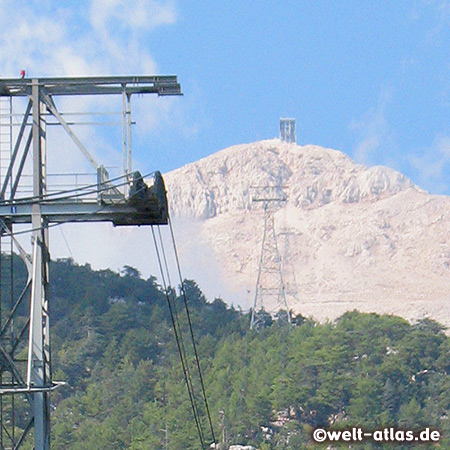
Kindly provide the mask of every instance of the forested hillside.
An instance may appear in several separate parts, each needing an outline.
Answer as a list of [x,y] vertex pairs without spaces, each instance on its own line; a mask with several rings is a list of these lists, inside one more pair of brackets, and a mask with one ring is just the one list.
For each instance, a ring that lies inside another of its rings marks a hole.
[[[186,289],[216,437],[225,443],[224,448],[231,444],[252,445],[261,450],[278,449],[327,448],[313,445],[310,439],[311,428],[320,425],[338,428],[358,425],[370,430],[386,426],[419,429],[425,426],[435,427],[444,433],[438,448],[450,448],[448,413],[450,406],[450,341],[436,322],[425,320],[413,325],[397,317],[353,312],[345,314],[335,323],[319,324],[311,320],[300,320],[294,328],[279,327],[275,322],[259,332],[249,331],[249,317],[218,299],[208,302],[194,281],[186,281]],[[126,266],[120,274],[109,271],[94,271],[88,266],[78,266],[70,260],[61,260],[51,264],[51,301],[53,369],[54,379],[69,383],[52,394],[52,444],[54,449],[200,449],[199,442],[171,324],[165,296],[153,278],[144,281],[135,269]],[[193,356],[184,322],[188,359]],[[206,436],[208,432],[204,408],[200,409]],[[356,448],[386,448],[367,443]],[[408,448],[396,443],[392,448]],[[195,389],[200,394],[198,383],[194,380]],[[182,299],[177,297],[180,312]]]

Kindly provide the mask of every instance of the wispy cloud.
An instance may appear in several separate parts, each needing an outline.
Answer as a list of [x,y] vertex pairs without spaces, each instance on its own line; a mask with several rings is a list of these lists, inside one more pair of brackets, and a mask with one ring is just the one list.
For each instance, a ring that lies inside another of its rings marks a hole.
[[432,44],[432,45],[441,43],[443,37],[443,32],[449,28],[450,22],[450,0],[434,0],[426,2],[426,6],[430,9],[433,14],[432,26],[425,35],[428,44]]
[[[0,0],[0,77],[17,77],[22,69],[27,70],[27,76],[76,76],[130,74],[155,74],[159,72],[157,64],[147,45],[152,33],[159,27],[174,25],[178,19],[174,0],[136,0],[130,3],[123,0],[82,0],[75,6],[54,0],[32,1],[19,4],[11,0]],[[143,135],[156,130],[160,126],[167,126],[167,119],[178,106],[175,99],[166,99],[158,102],[146,97],[145,107],[141,106],[142,102],[138,102],[136,110],[140,126],[135,130]],[[88,111],[104,109],[112,110],[114,99],[70,98],[56,99],[62,110]],[[104,137],[97,131],[92,130],[88,135],[83,129],[82,133],[92,142],[106,143]]]
[[379,98],[377,105],[369,110],[360,118],[352,121],[350,125],[350,130],[355,133],[357,140],[353,153],[353,157],[357,162],[368,165],[379,164],[386,159],[385,154],[389,147],[394,146],[394,133],[389,124],[386,117],[386,110],[392,97],[392,90],[385,89],[382,93]]
[[381,95],[376,107],[370,110],[359,119],[352,122],[350,128],[357,136],[358,140],[353,152],[354,159],[358,162],[367,165],[386,165],[410,173],[416,184],[434,194],[448,194],[450,190],[450,137],[446,135],[437,135],[429,146],[421,149],[412,149],[405,154],[399,154],[394,131],[387,118],[387,109],[392,96],[388,91]]
[[23,3],[19,6],[11,0],[3,0],[0,4],[0,36],[2,43],[0,51],[0,75],[5,76],[18,76],[21,69],[26,68],[30,74],[38,76],[51,74],[70,76],[92,74],[141,72],[148,73],[156,72],[157,66],[145,45],[148,34],[161,26],[174,24],[177,19],[176,9],[173,1],[137,0],[131,3],[123,0],[99,0],[83,1],[75,8],[64,7],[64,2],[51,1]]
[[[450,34],[450,0],[419,0],[411,4],[409,16],[405,17],[418,36],[415,46],[405,47],[405,54],[399,60],[398,77],[390,80],[390,89],[383,89],[376,104],[362,115],[351,122],[350,129],[356,138],[352,156],[359,162],[368,165],[380,164],[390,166],[408,174],[416,184],[433,193],[450,194],[450,181],[448,175],[450,171],[449,151],[450,139],[446,131],[439,132],[439,128],[435,128],[431,135],[437,136],[427,146],[407,148],[397,140],[396,126],[401,126],[390,113],[391,109],[399,109],[396,102],[403,97],[413,98],[421,93],[418,87],[423,81],[428,90],[426,94],[436,102],[436,107],[448,107],[450,96],[450,64],[439,59],[441,54],[442,46],[447,45]],[[407,128],[403,128],[398,134],[407,132]],[[414,78],[418,80],[415,84],[409,84]],[[409,89],[415,90],[412,94]]]
[[421,151],[409,156],[409,162],[417,174],[419,181],[419,185],[430,192],[446,194],[450,191],[450,136],[437,136],[430,147],[426,148]]
[[162,25],[175,24],[177,17],[177,13],[173,2],[160,2],[153,0],[136,0],[132,3],[119,0],[93,0],[91,5],[90,14],[91,22],[96,29],[103,30],[117,30],[117,25],[121,28],[127,28],[145,30],[151,30]]

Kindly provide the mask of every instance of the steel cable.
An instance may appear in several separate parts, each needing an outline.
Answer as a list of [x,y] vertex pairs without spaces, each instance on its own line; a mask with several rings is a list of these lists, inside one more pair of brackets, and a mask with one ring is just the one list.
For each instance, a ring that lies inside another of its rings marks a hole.
[[162,238],[160,226],[157,226],[158,231],[160,246],[167,278],[168,286],[168,294],[170,297],[169,290],[172,295],[172,301],[174,316],[178,329],[181,346],[185,361],[188,372],[188,376],[190,388],[194,399],[194,404],[198,415],[203,438],[205,440],[202,426],[201,425],[200,416],[195,398],[194,387],[190,373],[188,361],[184,344],[182,329],[180,324],[178,312],[176,304],[175,291],[170,287],[172,286],[170,276],[170,272],[168,266],[163,240]]
[[181,290],[184,302],[185,309],[191,336],[194,352],[197,367],[202,390],[203,397],[208,418],[210,429],[214,444],[216,443],[216,440],[211,418],[210,411],[205,388],[200,362],[193,332],[193,329],[187,300],[187,296],[182,277],[180,263],[173,230],[172,223],[169,216],[168,220],[176,262],[180,283]]
[[161,274],[164,291],[168,305],[173,328],[182,367],[185,380],[188,390],[190,401],[194,416],[194,418],[202,447],[203,450],[206,449],[202,430],[193,392],[189,383],[188,369],[182,349],[179,335],[178,334],[174,313],[167,286],[162,265],[161,258],[153,226],[152,227],[152,233],[159,266]]

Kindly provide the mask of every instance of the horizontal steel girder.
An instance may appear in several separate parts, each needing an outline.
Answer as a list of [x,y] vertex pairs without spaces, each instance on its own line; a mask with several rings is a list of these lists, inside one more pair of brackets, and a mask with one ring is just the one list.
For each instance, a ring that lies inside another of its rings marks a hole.
[[[136,207],[126,204],[119,204],[103,205],[94,201],[90,202],[86,201],[82,202],[78,202],[50,203],[41,203],[41,215],[50,223],[85,222],[111,222],[115,225],[163,225],[167,224],[167,215],[156,207],[154,211],[139,211]],[[24,224],[31,223],[32,211],[32,204],[4,205],[0,207],[0,215],[7,223],[20,224]]]
[[[122,76],[100,77],[48,78],[38,78],[39,86],[42,87],[47,95],[98,95],[119,94],[124,92],[127,94],[140,94],[155,93],[159,95],[182,95],[180,86],[177,81],[177,77],[173,75],[165,76],[133,76],[127,77]],[[26,78],[14,78],[12,79],[0,79],[0,96],[31,96],[31,91],[32,79]]]

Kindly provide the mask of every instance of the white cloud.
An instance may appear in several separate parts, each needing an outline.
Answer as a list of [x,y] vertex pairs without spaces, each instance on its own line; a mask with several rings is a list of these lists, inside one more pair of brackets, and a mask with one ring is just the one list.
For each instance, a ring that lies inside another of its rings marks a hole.
[[176,23],[177,15],[174,1],[161,2],[150,0],[137,0],[131,3],[117,0],[94,0],[80,2],[79,8],[66,8],[62,2],[50,1],[42,7],[34,2],[19,5],[11,0],[3,0],[0,4],[0,37],[2,44],[0,51],[0,75],[5,76],[18,76],[21,69],[27,68],[30,75],[41,76],[45,75],[60,76],[88,75],[93,74],[157,73],[157,66],[146,45],[149,34],[159,27]]
[[[76,8],[55,0],[35,1],[19,4],[10,0],[0,0],[0,77],[17,77],[22,69],[26,70],[28,76],[71,76],[145,74],[159,74],[158,64],[148,49],[148,44],[156,28],[176,24],[178,12],[174,0],[136,0],[132,3],[121,0],[82,0]],[[192,121],[191,107],[180,106],[179,100],[172,98],[159,99],[146,96],[145,101],[132,101],[136,108],[132,113],[138,124],[134,129],[142,137],[168,127],[177,129],[182,134],[196,134],[197,123]],[[98,109],[100,101],[105,109],[111,110],[112,99],[99,99],[95,103],[87,98],[80,99],[58,100],[69,111],[69,104],[87,111]],[[100,134],[96,133],[90,141],[95,142]]]

